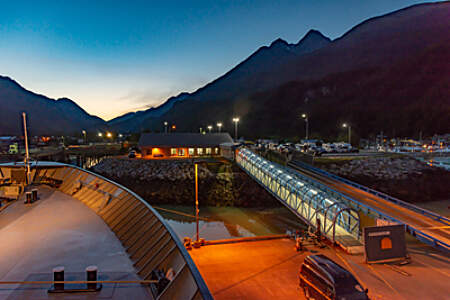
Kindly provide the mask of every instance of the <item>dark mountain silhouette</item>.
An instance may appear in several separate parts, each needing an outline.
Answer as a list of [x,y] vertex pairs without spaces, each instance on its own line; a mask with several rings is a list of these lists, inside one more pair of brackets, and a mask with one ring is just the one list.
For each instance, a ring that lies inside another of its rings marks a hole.
[[[274,41],[270,47],[263,47],[228,73],[188,96],[159,118],[148,118],[141,123],[146,129],[161,130],[162,119],[176,122],[178,130],[191,131],[219,121],[229,121],[234,114],[241,116],[240,131],[243,135],[251,137],[272,135],[282,137],[302,137],[304,122],[295,115],[303,111],[311,114],[312,133],[322,137],[335,137],[343,133],[339,126],[340,121],[354,122],[355,137],[368,135],[384,128],[398,135],[415,135],[420,131],[429,134],[448,131],[450,124],[448,114],[450,94],[449,87],[450,52],[446,51],[450,37],[450,2],[442,2],[416,5],[382,16],[367,20],[356,26],[339,38],[331,42],[325,40],[318,32],[312,31],[298,45],[305,48],[305,42],[316,36],[321,45],[307,47],[309,52],[293,51],[300,49],[281,40]],[[435,122],[427,121],[433,115]],[[314,121],[315,114],[322,116]]]
[[311,30],[296,44],[290,44],[281,39],[277,39],[268,46],[264,46],[259,49],[249,57],[227,73],[192,94],[187,93],[183,93],[175,97],[171,97],[163,104],[155,108],[151,108],[145,111],[141,111],[134,113],[129,113],[109,121],[107,124],[121,131],[139,131],[144,129],[143,125],[146,119],[160,117],[171,109],[174,104],[189,98],[193,98],[205,100],[214,100],[218,98],[227,98],[244,95],[276,86],[277,82],[273,80],[263,80],[268,72],[279,65],[288,61],[293,58],[306,54],[322,47],[330,43],[330,39],[324,36],[319,32],[315,30]]
[[161,116],[170,110],[176,102],[181,101],[187,98],[191,94],[187,93],[182,93],[177,96],[169,98],[169,99],[159,106],[155,108],[151,108],[145,111],[131,112],[108,121],[109,126],[122,132],[141,132],[144,128],[142,123],[148,118],[157,118]]
[[26,112],[31,135],[40,134],[65,134],[79,132],[84,129],[97,128],[101,128],[107,125],[102,119],[88,114],[72,100],[65,98],[54,100],[44,96],[36,94],[25,89],[13,80],[7,77],[0,76],[0,135],[19,135],[23,134],[21,119],[21,113]]

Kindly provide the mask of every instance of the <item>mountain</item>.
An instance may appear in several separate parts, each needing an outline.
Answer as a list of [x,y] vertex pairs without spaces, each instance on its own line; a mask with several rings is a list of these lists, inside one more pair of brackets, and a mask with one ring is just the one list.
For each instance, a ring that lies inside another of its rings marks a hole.
[[245,60],[224,75],[200,89],[192,94],[186,93],[182,93],[176,97],[172,97],[158,107],[134,113],[128,113],[112,120],[108,121],[108,125],[123,132],[142,131],[146,119],[159,117],[167,112],[177,103],[189,98],[193,98],[206,100],[210,97],[214,100],[220,95],[221,98],[228,98],[248,92],[250,93],[276,85],[276,81],[262,82],[265,73],[268,72],[280,64],[288,61],[294,57],[300,56],[318,49],[328,44],[332,41],[315,30],[311,30],[296,44],[290,44],[281,39],[277,39],[268,46],[263,46]]
[[40,95],[36,94],[25,89],[16,82],[8,77],[0,76],[0,135],[23,135],[21,112],[27,112],[28,127],[31,135],[35,135],[44,134],[48,135],[65,134],[79,132],[84,129],[96,128],[96,129],[105,127],[106,123],[101,119],[95,116],[90,115],[70,99],[64,98],[56,100]]
[[167,112],[172,108],[175,103],[184,100],[191,94],[187,93],[182,93],[177,96],[169,98],[169,99],[159,106],[155,108],[151,108],[147,110],[143,111],[131,112],[115,118],[109,121],[108,122],[108,126],[121,132],[127,133],[134,132],[141,132],[144,128],[142,123],[148,118],[157,118],[161,116]]
[[[416,5],[364,21],[336,40],[330,41],[317,32],[311,31],[295,46],[280,40],[275,41],[268,47],[263,47],[223,76],[206,85],[179,102],[159,118],[148,118],[141,123],[145,129],[162,130],[161,120],[169,120],[177,124],[177,130],[196,131],[201,127],[221,120],[232,129],[232,123],[226,122],[236,115],[241,116],[240,132],[247,137],[265,136],[292,137],[302,137],[305,123],[297,117],[299,113],[306,112],[311,115],[310,122],[312,134],[321,137],[336,137],[343,134],[339,124],[343,121],[355,123],[352,129],[354,136],[367,136],[383,130],[396,134],[415,136],[420,130],[425,134],[443,133],[450,128],[449,116],[450,94],[449,88],[450,52],[446,51],[450,40],[450,1]],[[308,41],[316,39],[310,46]]]

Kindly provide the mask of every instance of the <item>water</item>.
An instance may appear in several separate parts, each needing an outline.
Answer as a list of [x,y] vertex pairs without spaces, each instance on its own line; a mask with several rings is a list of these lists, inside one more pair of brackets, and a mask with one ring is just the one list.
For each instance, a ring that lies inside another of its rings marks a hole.
[[[244,237],[263,236],[281,234],[285,234],[299,229],[306,228],[304,224],[286,208],[282,206],[281,207],[260,209],[248,208],[226,207],[200,207],[200,215],[199,227],[200,237],[209,240],[215,240]],[[195,237],[195,207],[168,205],[162,205],[160,206],[154,206],[158,211],[174,230],[181,240],[185,237]]]

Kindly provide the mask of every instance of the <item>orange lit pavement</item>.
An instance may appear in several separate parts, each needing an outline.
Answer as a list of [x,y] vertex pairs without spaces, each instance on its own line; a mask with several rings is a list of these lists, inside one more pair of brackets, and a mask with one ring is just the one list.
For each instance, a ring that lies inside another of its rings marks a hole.
[[189,252],[200,271],[215,299],[304,299],[303,293],[298,287],[297,273],[305,255],[323,253],[354,273],[363,286],[369,288],[369,295],[371,299],[450,299],[450,260],[438,252],[434,252],[432,248],[411,241],[409,251],[412,257],[412,262],[408,265],[403,266],[373,265],[369,266],[365,264],[363,255],[348,255],[332,248],[320,249],[314,246],[307,246],[308,251],[299,253],[294,250],[294,241],[287,239],[204,246],[199,249],[194,249]]

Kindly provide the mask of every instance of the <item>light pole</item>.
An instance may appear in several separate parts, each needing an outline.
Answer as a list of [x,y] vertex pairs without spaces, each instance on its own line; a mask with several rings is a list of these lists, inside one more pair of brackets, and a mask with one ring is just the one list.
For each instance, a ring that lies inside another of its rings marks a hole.
[[199,246],[199,210],[198,205],[199,207],[198,196],[198,165],[199,164],[195,163],[195,203],[196,209],[195,207],[196,217],[196,243],[193,245]]
[[219,134],[221,131],[222,123],[220,122],[218,124],[217,122],[218,129]]
[[207,127],[209,131],[210,134],[213,127],[212,125],[208,125]]
[[103,135],[100,131],[98,134],[98,137],[100,137],[100,139]]
[[112,138],[112,133],[111,132],[107,132],[106,136],[109,138]]
[[347,126],[348,130],[348,143],[351,144],[351,125],[346,123],[343,123],[342,127],[346,128]]
[[233,122],[235,123],[235,139],[237,142],[238,136],[238,125],[239,119],[240,118],[237,117],[233,118]]
[[306,132],[305,139],[308,140],[309,128],[308,116],[307,115],[303,113],[301,116],[305,121],[306,125]]
[[87,134],[85,130],[82,130],[82,134],[84,135],[84,141],[86,145],[87,143]]
[[166,120],[164,123],[165,129],[165,133],[167,133],[167,129],[168,123]]
[[201,127],[200,126],[199,130],[201,134],[202,132],[203,131]]

